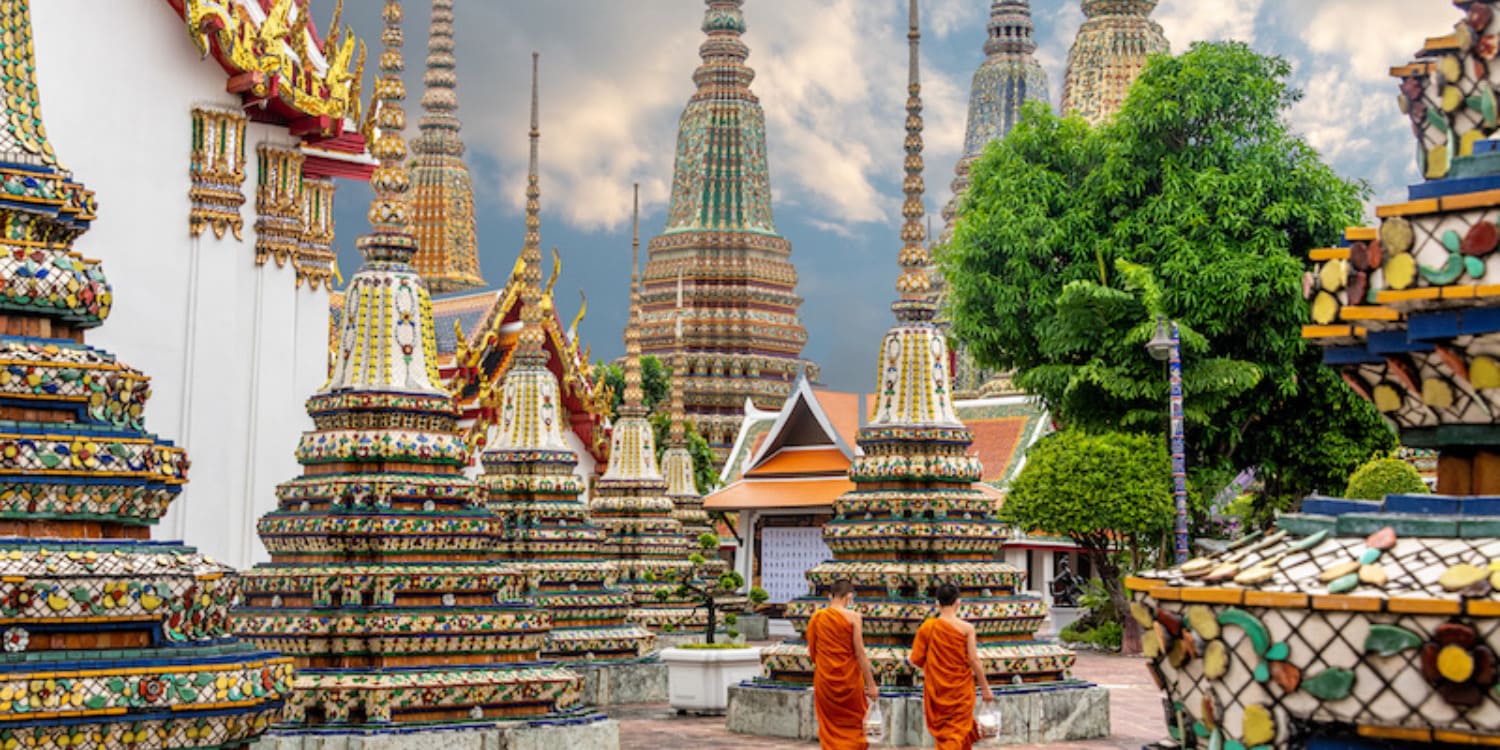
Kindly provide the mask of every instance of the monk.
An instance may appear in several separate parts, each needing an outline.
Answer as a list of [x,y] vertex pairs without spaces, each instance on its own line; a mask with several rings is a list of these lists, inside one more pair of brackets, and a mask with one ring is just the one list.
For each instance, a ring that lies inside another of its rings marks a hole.
[[978,655],[975,627],[956,616],[960,594],[955,586],[943,584],[937,591],[939,616],[925,621],[916,634],[910,657],[911,663],[924,671],[924,712],[927,729],[934,736],[936,750],[970,750],[979,737],[974,716],[976,682],[987,704],[994,700]]
[[825,750],[867,750],[863,724],[868,702],[878,699],[878,690],[863,642],[861,616],[850,609],[855,589],[850,581],[839,578],[830,587],[829,604],[812,615],[806,629],[806,641],[814,666],[813,687],[820,745]]

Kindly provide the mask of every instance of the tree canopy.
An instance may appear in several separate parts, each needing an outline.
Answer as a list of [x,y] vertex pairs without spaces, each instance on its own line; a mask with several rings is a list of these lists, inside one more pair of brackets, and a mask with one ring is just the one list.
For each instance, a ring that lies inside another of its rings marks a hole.
[[1059,118],[1040,104],[1028,104],[1019,123],[974,165],[952,242],[938,251],[948,284],[952,335],[964,341],[981,365],[1017,371],[1017,383],[1041,396],[1060,423],[1092,430],[1166,431],[1168,384],[1165,370],[1144,349],[1158,313],[1178,322],[1182,331],[1185,408],[1190,473],[1196,495],[1209,496],[1242,468],[1257,467],[1264,486],[1262,511],[1287,505],[1314,490],[1336,491],[1350,471],[1372,453],[1392,448],[1394,436],[1370,405],[1357,397],[1299,335],[1309,315],[1300,290],[1309,250],[1336,244],[1343,229],[1359,221],[1366,186],[1341,179],[1288,125],[1284,114],[1302,95],[1288,84],[1288,62],[1232,42],[1194,45],[1179,57],[1153,56],[1114,119],[1095,129],[1077,117]]

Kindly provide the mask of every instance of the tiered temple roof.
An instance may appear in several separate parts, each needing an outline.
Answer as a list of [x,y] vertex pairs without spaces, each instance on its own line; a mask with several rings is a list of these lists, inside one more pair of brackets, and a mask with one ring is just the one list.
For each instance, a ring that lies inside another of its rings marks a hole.
[[1129,89],[1151,55],[1170,52],[1170,46],[1160,25],[1149,18],[1159,0],[1083,0],[1082,5],[1086,20],[1080,27],[1069,53],[1061,102],[1062,113],[1079,113],[1093,125],[1113,116],[1122,105]]
[[0,182],[7,186],[0,201],[0,365],[0,589],[0,698],[0,745],[35,747],[240,747],[272,724],[291,689],[291,660],[229,638],[229,609],[240,588],[234,571],[180,542],[150,542],[149,532],[185,484],[188,459],[182,450],[144,430],[143,411],[149,396],[148,377],[84,342],[85,332],[102,324],[111,309],[112,291],[100,264],[70,250],[95,218],[96,198],[59,163],[45,134],[36,79],[29,1],[0,1],[0,51],[8,62],[0,108]]
[[[958,586],[963,600],[962,616],[977,627],[980,659],[992,680],[1054,681],[1063,677],[1071,667],[1074,655],[1054,644],[1031,641],[1047,614],[1045,602],[1019,593],[1026,574],[996,559],[1002,545],[1002,525],[995,517],[997,502],[974,484],[981,478],[980,462],[966,453],[973,437],[954,411],[944,336],[934,322],[937,307],[931,297],[924,229],[921,91],[918,63],[918,1],[910,0],[910,49],[902,240],[897,300],[892,306],[898,320],[882,342],[874,419],[857,433],[860,454],[852,460],[848,476],[856,487],[834,502],[835,518],[823,527],[823,539],[836,558],[809,571],[808,578],[820,595],[836,580],[847,579],[856,585],[856,606],[864,616],[864,636],[880,684],[901,687],[916,685],[916,673],[907,658],[916,631],[932,610],[931,597],[940,583]],[[813,669],[805,642],[786,642],[763,651],[765,670],[774,681],[811,682]],[[800,633],[824,597],[812,594],[789,603],[786,613]]]
[[[699,49],[702,62],[693,75],[698,88],[681,116],[671,197],[664,231],[650,242],[642,296],[641,351],[666,358],[676,351],[679,319],[687,362],[680,373],[688,417],[722,458],[736,432],[747,397],[763,408],[776,408],[792,388],[807,335],[798,317],[797,272],[790,260],[791,244],[777,233],[773,220],[763,109],[749,87],[755,72],[745,64],[749,51],[741,38],[746,28],[740,0],[709,0],[702,28],[708,37]],[[676,302],[680,288],[686,304],[679,315]],[[816,365],[807,365],[816,380]]]
[[458,115],[456,60],[454,53],[454,0],[433,0],[422,104],[424,113],[419,122],[420,134],[412,140],[413,228],[419,248],[412,262],[434,294],[485,287],[479,266],[473,195],[469,171],[464,161],[465,146],[460,136],[461,124]]
[[582,498],[587,480],[574,472],[579,459],[563,436],[558,380],[546,364],[550,356],[544,345],[540,233],[540,191],[537,161],[540,134],[537,111],[536,58],[534,54],[531,129],[531,154],[526,193],[526,233],[521,254],[522,324],[511,366],[503,382],[497,438],[481,458],[486,472],[477,481],[491,509],[506,522],[499,550],[525,575],[528,595],[537,605],[552,614],[553,623],[543,655],[570,660],[638,658],[651,651],[656,637],[627,621],[633,603],[631,592],[618,587],[619,566],[598,554],[606,532],[591,522],[588,505]]
[[668,484],[659,468],[655,450],[654,430],[648,419],[641,384],[641,346],[640,329],[641,301],[639,267],[639,189],[637,185],[633,225],[630,318],[625,330],[624,392],[618,420],[613,425],[608,467],[597,483],[590,505],[595,522],[607,531],[602,551],[620,563],[621,582],[634,593],[636,607],[630,619],[655,630],[707,621],[705,612],[695,611],[688,601],[674,596],[659,599],[658,592],[675,592],[678,580],[691,566],[688,556],[694,549],[674,514],[674,502],[666,495]]
[[457,428],[458,408],[438,378],[429,294],[409,262],[417,246],[410,229],[405,143],[402,139],[401,4],[386,0],[381,75],[376,82],[378,136],[372,152],[382,160],[371,181],[376,193],[368,214],[374,231],[357,242],[366,264],[349,282],[337,360],[329,382],[307,402],[316,429],[305,434],[296,452],[304,475],[278,486],[278,508],[262,518],[258,528],[273,561],[247,573],[244,607],[235,612],[236,631],[294,657],[300,669],[285,721],[294,729],[357,728],[373,732],[400,731],[402,726],[553,716],[578,704],[582,681],[567,669],[536,663],[551,625],[550,616],[523,601],[525,581],[520,571],[492,561],[504,528],[463,475],[470,454]]

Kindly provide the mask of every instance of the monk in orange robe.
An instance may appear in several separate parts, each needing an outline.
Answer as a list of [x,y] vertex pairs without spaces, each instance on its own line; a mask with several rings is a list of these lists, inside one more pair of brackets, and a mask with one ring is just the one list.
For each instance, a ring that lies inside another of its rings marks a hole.
[[828,606],[815,612],[807,624],[805,637],[814,666],[813,687],[820,745],[825,750],[866,750],[868,746],[863,727],[868,701],[878,699],[878,691],[863,641],[861,616],[850,609],[855,589],[850,581],[839,579],[831,586]]
[[976,681],[987,704],[994,700],[978,655],[975,628],[957,616],[959,593],[955,587],[944,584],[938,590],[939,616],[925,621],[916,635],[910,657],[911,663],[924,671],[924,711],[926,726],[935,739],[936,750],[970,750],[979,737],[974,715]]

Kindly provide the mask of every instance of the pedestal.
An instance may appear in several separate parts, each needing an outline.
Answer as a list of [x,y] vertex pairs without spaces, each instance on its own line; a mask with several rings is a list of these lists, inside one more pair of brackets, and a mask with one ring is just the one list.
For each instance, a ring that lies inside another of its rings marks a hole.
[[760,648],[747,647],[727,649],[668,649],[662,652],[660,658],[668,666],[669,704],[677,710],[701,713],[723,713],[727,707],[727,691],[732,686],[757,676],[761,671]]
[[667,665],[654,656],[638,660],[598,663],[569,663],[569,669],[580,675],[584,680],[581,703],[588,706],[603,707],[628,704],[663,703],[668,700]]
[[619,750],[619,728],[616,722],[601,715],[592,714],[563,720],[513,723],[393,728],[384,732],[371,729],[310,731],[280,733],[273,730],[252,746],[252,750],[554,750],[561,747],[570,750]]

